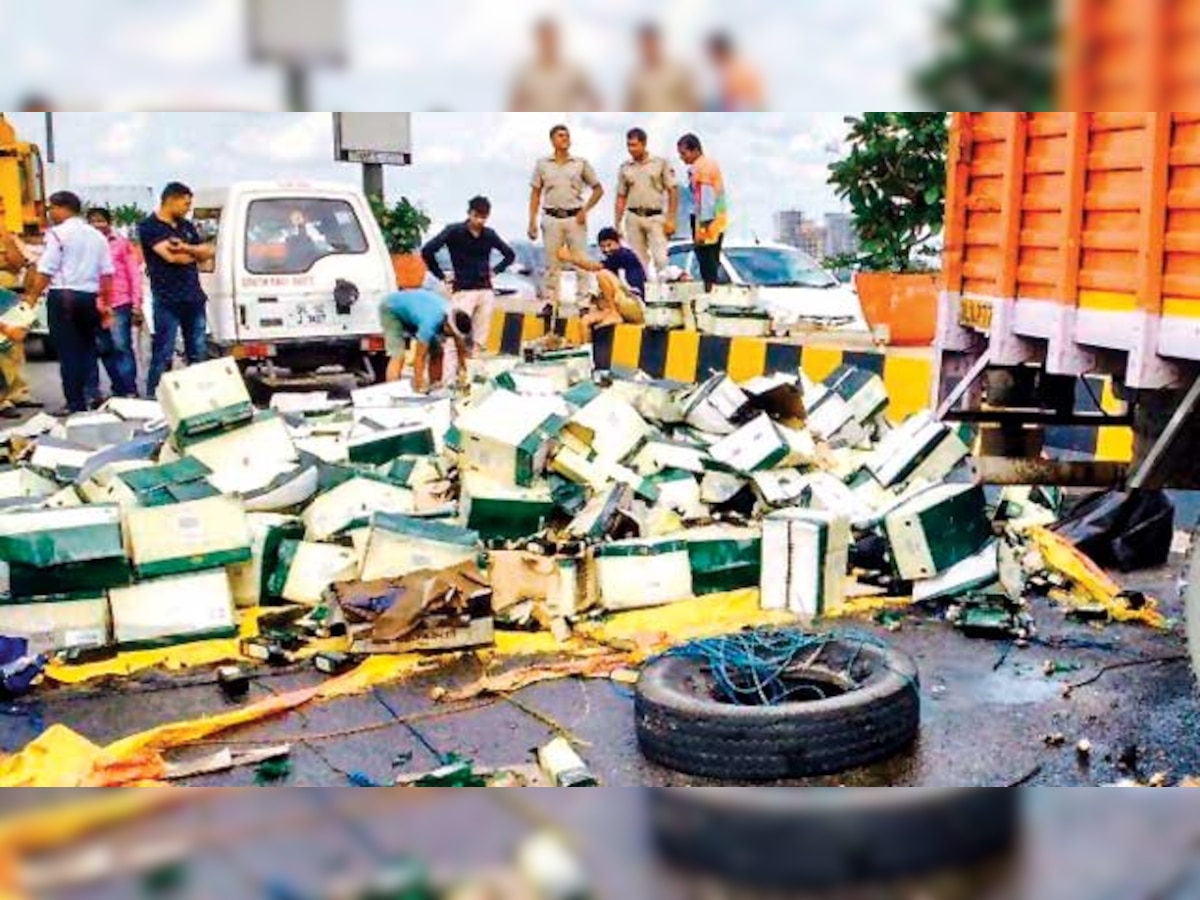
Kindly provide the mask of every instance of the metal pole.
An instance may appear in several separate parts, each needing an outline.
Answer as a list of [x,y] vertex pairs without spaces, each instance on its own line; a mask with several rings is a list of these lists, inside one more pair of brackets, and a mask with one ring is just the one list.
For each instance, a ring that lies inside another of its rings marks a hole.
[[286,95],[285,101],[289,110],[295,112],[304,112],[309,111],[310,101],[310,86],[307,68],[299,65],[290,64],[285,67]]
[[382,164],[372,163],[363,163],[363,189],[367,197],[377,197],[385,200],[384,168]]
[[56,155],[53,116],[53,112],[44,112],[45,121],[46,143],[46,158],[48,163],[53,164],[56,162]]

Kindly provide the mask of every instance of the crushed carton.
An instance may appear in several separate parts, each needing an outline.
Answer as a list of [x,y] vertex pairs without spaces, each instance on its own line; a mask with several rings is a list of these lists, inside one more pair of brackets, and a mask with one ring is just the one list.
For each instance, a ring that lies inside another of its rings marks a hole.
[[727,592],[741,589],[758,587],[760,583],[762,556],[762,530],[758,527],[714,525],[688,530],[685,535],[692,573],[693,591],[696,596]]
[[494,483],[473,473],[467,473],[462,482],[461,508],[467,528],[478,533],[484,541],[510,540],[534,536],[544,530],[555,509],[555,503],[549,485],[543,482],[532,487],[522,488]]
[[299,460],[296,448],[284,420],[277,413],[269,412],[257,416],[254,420],[235,429],[214,436],[199,438],[185,447],[181,455],[199,460],[213,472],[211,481],[222,493],[249,494],[267,487],[282,474],[294,470]]
[[312,607],[320,604],[331,585],[356,579],[360,570],[359,555],[355,549],[336,545],[289,540],[280,542],[277,560],[268,585],[270,594],[288,602]]
[[369,581],[402,577],[418,571],[437,571],[454,567],[475,560],[478,554],[481,539],[478,533],[459,526],[401,516],[377,513],[372,518],[364,546],[361,581]]
[[234,599],[238,608],[250,608],[260,606],[272,596],[269,587],[270,578],[277,566],[281,547],[285,540],[299,541],[305,535],[305,525],[299,518],[269,513],[249,513],[246,518],[251,534],[251,559],[246,562],[230,565],[228,571]]
[[759,471],[812,463],[816,456],[816,447],[809,433],[777,425],[766,413],[762,413],[729,435],[711,446],[708,451],[712,459],[732,470],[747,475]]
[[306,539],[313,542],[328,541],[352,529],[366,527],[374,513],[411,514],[415,512],[415,496],[411,490],[393,484],[385,479],[363,475],[351,478],[322,494],[307,507],[302,517],[307,529]]
[[631,404],[610,392],[604,392],[576,412],[567,422],[565,429],[592,449],[595,454],[613,461],[622,461],[652,433],[652,429]]
[[743,390],[725,374],[716,374],[703,383],[689,395],[684,409],[685,421],[694,428],[715,435],[728,435],[734,433],[750,406],[749,398]]

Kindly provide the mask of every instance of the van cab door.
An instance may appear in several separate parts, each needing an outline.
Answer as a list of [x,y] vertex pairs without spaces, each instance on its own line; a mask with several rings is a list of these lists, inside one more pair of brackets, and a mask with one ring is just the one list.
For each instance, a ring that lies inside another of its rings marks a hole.
[[323,190],[265,194],[248,193],[236,199],[236,215],[224,215],[223,229],[237,228],[237,241],[233,255],[235,324],[238,342],[315,343],[379,335],[379,299],[394,288],[395,277],[382,237],[362,195],[349,189],[342,193]]

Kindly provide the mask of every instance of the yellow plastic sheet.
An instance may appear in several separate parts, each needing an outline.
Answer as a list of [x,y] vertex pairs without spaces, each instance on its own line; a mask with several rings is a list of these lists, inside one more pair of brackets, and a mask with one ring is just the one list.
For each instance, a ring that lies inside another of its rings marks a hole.
[[[219,715],[163,725],[120,740],[102,749],[64,726],[53,726],[18,754],[0,758],[0,787],[35,786],[111,786],[152,781],[162,769],[160,753],[286,713],[312,702],[326,701],[359,694],[379,685],[393,683],[438,666],[451,657],[427,657],[409,654],[371,657],[354,670],[319,686],[273,697]],[[601,654],[603,647],[624,652],[631,665],[684,641],[726,633],[748,627],[794,622],[790,615],[759,610],[758,591],[748,590],[681,602],[669,606],[617,615],[607,620],[581,627],[579,636],[564,646],[545,634],[500,634],[491,658],[519,658],[566,653],[573,657]],[[192,660],[209,659],[217,649],[195,645],[186,665],[205,665]],[[556,677],[572,677],[578,673],[566,665]]]
[[1104,607],[1113,621],[1125,623],[1139,623],[1162,631],[1170,627],[1169,620],[1158,610],[1156,601],[1149,598],[1139,607],[1132,607],[1119,585],[1088,557],[1059,535],[1040,526],[1029,530],[1029,535],[1041,555],[1047,569],[1057,573],[1070,582],[1073,588],[1066,596],[1067,604],[1084,605],[1097,604]]

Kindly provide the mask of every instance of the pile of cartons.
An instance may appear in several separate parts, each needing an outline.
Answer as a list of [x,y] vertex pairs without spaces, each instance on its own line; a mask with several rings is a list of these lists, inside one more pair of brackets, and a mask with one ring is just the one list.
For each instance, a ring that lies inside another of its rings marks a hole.
[[378,385],[339,401],[321,393],[277,396],[266,411],[255,408],[234,362],[223,359],[168,374],[155,401],[111,401],[103,410],[58,421],[43,415],[0,436],[0,568],[0,634],[28,637],[38,649],[126,648],[234,634],[240,609],[285,604],[309,612],[308,622],[346,621],[356,653],[476,646],[492,639],[492,626],[546,629],[565,637],[579,618],[762,585],[764,605],[812,618],[840,602],[852,569],[890,586],[914,584],[932,596],[981,569],[992,535],[978,488],[943,482],[968,453],[961,436],[922,413],[893,428],[886,419],[888,398],[878,374],[846,365],[818,384],[798,373],[764,376],[739,384],[720,372],[693,386],[648,378],[640,373],[594,372],[590,347],[545,351],[534,346],[525,357],[473,360],[469,391],[418,397],[407,383]]

